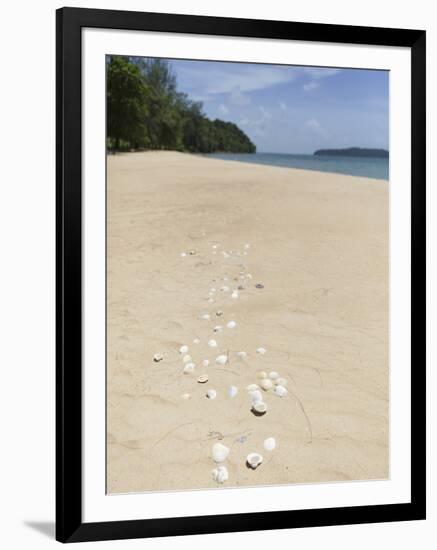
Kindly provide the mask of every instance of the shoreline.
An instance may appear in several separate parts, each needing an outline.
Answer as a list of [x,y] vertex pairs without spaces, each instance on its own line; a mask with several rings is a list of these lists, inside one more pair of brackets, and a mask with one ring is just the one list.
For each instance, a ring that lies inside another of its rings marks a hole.
[[[208,158],[191,153],[152,152],[108,155],[107,200],[108,204],[107,251],[107,481],[108,493],[180,490],[376,479],[388,478],[388,187],[370,178]],[[269,411],[259,418],[251,413],[246,388],[261,370],[278,372],[287,382],[288,395],[280,399],[269,391],[263,395]],[[221,485],[212,479],[211,448],[218,440],[231,450],[226,463],[230,478]],[[241,271],[253,275],[242,283],[238,298],[210,289],[241,284],[232,281]],[[179,348],[186,344],[196,366],[193,374],[184,374]],[[245,456],[254,451],[263,453],[264,461],[255,471],[245,466]],[[263,440],[274,437],[278,446],[271,452],[263,450]],[[216,365],[215,356],[229,353],[231,364]],[[214,400],[206,399],[205,392],[213,387],[218,393]],[[219,345],[214,351],[206,345],[212,335]],[[230,384],[239,388],[235,398],[228,397]],[[195,382],[204,373],[210,377],[206,385]],[[235,354],[242,349],[249,355],[241,361]],[[214,335],[214,323],[226,327]],[[260,346],[267,349],[265,356],[255,352]],[[226,329],[229,319],[236,322],[235,328]],[[157,352],[164,357],[157,363],[153,358]],[[208,367],[201,367],[204,359],[211,361]],[[206,312],[212,319],[200,320]]]
[[[224,162],[230,162],[242,164],[246,164],[269,167],[270,168],[283,168],[289,170],[295,170],[301,172],[315,172],[318,174],[332,174],[338,176],[343,176],[362,179],[379,181],[388,184],[390,179],[378,178],[370,176],[357,175],[338,172],[330,172],[321,170],[306,168],[302,168],[255,162],[247,162],[236,159],[228,159],[214,158],[213,155],[225,154],[236,155],[243,153],[222,153],[218,152],[214,153],[194,153],[186,151],[160,150],[139,151],[127,151],[107,152],[107,157],[128,154],[138,154],[142,153],[147,154],[165,154],[186,155],[213,160],[218,160]],[[259,154],[263,154],[282,155],[286,156],[289,154],[275,153],[253,153],[254,155]],[[291,157],[294,154],[290,154]],[[308,154],[309,157],[312,156]]]

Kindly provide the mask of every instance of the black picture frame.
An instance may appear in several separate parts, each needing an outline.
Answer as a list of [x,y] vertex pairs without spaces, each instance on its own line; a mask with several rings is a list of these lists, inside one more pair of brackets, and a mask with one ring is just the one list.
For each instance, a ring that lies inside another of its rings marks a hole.
[[[88,541],[258,530],[318,526],[386,522],[425,519],[426,511],[426,416],[425,393],[425,161],[425,67],[426,33],[422,30],[414,30],[303,23],[89,9],[63,8],[56,11],[57,160],[56,165],[57,193],[57,227],[56,360],[56,539],[62,542]],[[82,523],[82,392],[82,307],[81,120],[81,29],[90,28],[136,30],[291,40],[404,47],[410,48],[412,81],[411,160],[412,308],[411,389],[412,408],[411,429],[411,502],[394,504],[207,516]]]

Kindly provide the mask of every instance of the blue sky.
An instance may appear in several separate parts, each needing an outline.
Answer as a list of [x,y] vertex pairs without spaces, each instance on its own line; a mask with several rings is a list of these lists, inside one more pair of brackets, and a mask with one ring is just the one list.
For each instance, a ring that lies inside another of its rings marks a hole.
[[170,60],[177,77],[178,89],[188,94],[191,99],[202,100],[205,114],[212,119],[217,118],[233,122],[243,129],[256,145],[258,152],[299,153],[313,153],[317,148],[358,146],[388,148],[389,73],[384,71],[269,65],[237,63]]

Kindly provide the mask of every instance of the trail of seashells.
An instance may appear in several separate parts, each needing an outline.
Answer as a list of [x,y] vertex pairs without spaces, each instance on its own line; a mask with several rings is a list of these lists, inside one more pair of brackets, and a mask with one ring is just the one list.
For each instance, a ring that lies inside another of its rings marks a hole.
[[[238,264],[238,273],[214,276],[215,285],[207,289],[204,299],[207,305],[204,312],[199,317],[198,322],[211,324],[210,335],[205,342],[210,353],[208,357],[195,361],[191,354],[198,356],[194,347],[202,341],[195,336],[190,344],[182,342],[178,350],[181,364],[181,376],[192,376],[194,386],[208,384],[209,376],[207,372],[198,373],[197,369],[227,368],[234,357],[250,364],[251,356],[261,356],[268,355],[268,349],[260,346],[253,350],[229,351],[224,344],[227,331],[237,331],[241,328],[235,320],[221,321],[227,319],[226,310],[228,305],[230,310],[243,293],[250,288],[258,290],[264,289],[264,283],[254,283],[252,274],[248,272],[245,264]],[[266,398],[282,398],[287,396],[287,380],[277,372],[257,371],[255,380],[243,389],[247,392],[247,413],[260,417],[268,413]],[[222,443],[218,442],[212,446],[211,455],[214,466],[211,472],[212,478],[218,485],[229,481],[229,473],[225,463],[232,451]],[[236,257],[248,257],[250,250],[250,244],[244,244],[242,250],[225,250],[220,243],[213,243],[210,248],[213,256],[222,255],[223,261]],[[246,466],[255,471],[263,462],[263,456],[257,448],[246,456]],[[269,453],[275,450],[276,442],[275,437],[269,437],[263,441],[263,449]],[[242,388],[231,384],[227,390],[227,398],[233,399]],[[217,396],[217,390],[209,386],[204,393],[205,399],[213,401]],[[188,258],[197,254],[195,250],[181,252],[181,258]],[[165,358],[161,353],[155,353],[153,360],[158,363]],[[191,399],[191,393],[184,393],[181,397],[185,400]]]

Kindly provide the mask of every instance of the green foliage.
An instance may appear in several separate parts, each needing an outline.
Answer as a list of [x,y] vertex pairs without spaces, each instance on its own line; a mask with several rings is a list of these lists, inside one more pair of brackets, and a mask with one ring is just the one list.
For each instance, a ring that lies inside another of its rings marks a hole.
[[109,56],[107,63],[107,126],[108,148],[113,150],[146,148],[153,149],[166,149],[205,153],[214,152],[227,152],[254,153],[256,148],[249,138],[235,124],[218,120],[211,121],[204,115],[202,103],[191,101],[186,95],[177,91],[176,78],[169,63],[164,60],[133,57]]

